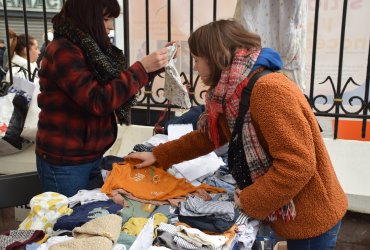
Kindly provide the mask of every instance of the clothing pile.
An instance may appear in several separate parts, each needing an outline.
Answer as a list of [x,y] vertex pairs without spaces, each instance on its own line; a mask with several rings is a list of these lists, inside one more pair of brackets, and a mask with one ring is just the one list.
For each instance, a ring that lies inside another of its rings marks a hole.
[[[218,155],[223,163],[214,171],[202,176],[191,182],[185,178],[173,167],[165,171],[159,166],[153,166],[146,168],[134,168],[136,161],[123,161],[121,157],[107,156],[102,160],[102,172],[106,173],[106,178],[101,178],[101,182],[96,182],[97,188],[90,190],[81,190],[75,195],[68,198],[58,193],[48,192],[36,196],[30,201],[31,210],[29,216],[21,223],[20,230],[27,232],[28,238],[21,241],[25,249],[125,249],[157,249],[251,249],[256,237],[260,222],[251,218],[234,206],[233,199],[235,181],[229,173],[227,165],[227,150],[218,150]],[[149,151],[158,144],[166,140],[166,135],[156,135],[141,144],[135,145],[135,150]],[[195,172],[199,167],[188,165]],[[15,233],[8,233],[7,239]],[[43,232],[43,237],[39,236],[39,232]]]

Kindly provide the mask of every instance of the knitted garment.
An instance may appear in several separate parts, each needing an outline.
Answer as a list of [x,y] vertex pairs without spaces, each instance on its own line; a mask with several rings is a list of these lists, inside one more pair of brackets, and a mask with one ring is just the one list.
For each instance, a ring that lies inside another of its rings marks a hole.
[[31,244],[32,242],[36,242],[44,238],[45,234],[43,231],[39,230],[11,230],[1,235],[0,236],[0,249],[10,250],[13,249],[19,249],[23,247],[28,244]]
[[[231,67],[222,71],[221,77],[215,88],[211,89],[208,93],[206,107],[206,119],[210,138],[214,143],[216,147],[220,146],[219,143],[218,119],[221,113],[225,112],[229,128],[234,128],[238,114],[242,89],[247,86],[249,79],[256,73],[251,71],[256,62],[261,50],[253,49],[249,51],[246,49],[238,49],[235,53]],[[271,158],[261,145],[257,136],[251,117],[249,109],[243,120],[241,135],[241,143],[242,141],[245,156],[246,168],[233,170],[234,178],[238,179],[238,173],[247,171],[246,176],[250,176],[251,184],[258,178],[266,173],[272,164]],[[270,215],[268,219],[272,221],[276,220],[278,215],[282,217],[285,222],[295,218],[295,206],[291,200],[289,203]],[[242,190],[247,185],[245,185],[241,187]],[[228,149],[233,151],[233,148]]]
[[[235,53],[231,67],[222,72],[220,80],[215,88],[211,89],[208,93],[206,107],[206,114],[207,118],[204,122],[208,127],[210,138],[214,143],[216,147],[220,146],[219,141],[218,119],[220,114],[225,112],[227,119],[229,128],[234,128],[235,123],[238,115],[241,92],[242,90],[248,83],[251,71],[259,55],[260,50],[249,51],[245,49],[238,49]],[[268,155],[262,147],[256,135],[254,127],[251,121],[251,116],[249,110],[245,117],[242,132],[242,141],[248,169],[245,170],[249,172],[253,183],[259,176],[261,176],[266,173],[271,164],[271,160]]]
[[[231,66],[223,70],[219,81],[216,86],[208,91],[206,99],[206,118],[205,122],[201,117],[201,122],[197,125],[201,128],[205,126],[208,126],[209,135],[217,149],[217,147],[221,146],[219,140],[218,119],[221,113],[226,112],[229,127],[233,129],[238,112],[238,108],[240,97],[236,92],[241,90],[244,86],[240,85],[249,75],[258,57],[260,50],[253,50],[249,51],[246,49],[238,49],[235,53]],[[207,131],[202,129],[200,130]],[[231,114],[227,113],[231,112]]]
[[[54,34],[55,38],[62,37],[66,38],[78,46],[84,52],[87,62],[99,83],[103,85],[120,76],[121,71],[126,68],[126,64],[125,59],[121,50],[111,44],[107,49],[103,51],[96,42],[89,34],[85,33],[72,24],[70,21],[66,21],[63,25],[54,26]],[[125,103],[120,106],[115,112],[116,115],[120,124],[130,124],[130,108],[136,104],[136,97],[134,96]]]

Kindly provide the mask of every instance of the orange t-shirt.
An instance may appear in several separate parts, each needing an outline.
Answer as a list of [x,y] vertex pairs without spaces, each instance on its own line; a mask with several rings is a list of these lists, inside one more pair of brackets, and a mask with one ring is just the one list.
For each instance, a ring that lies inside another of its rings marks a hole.
[[160,168],[152,166],[145,168],[136,168],[132,167],[138,162],[132,161],[128,161],[120,163],[114,163],[113,166],[112,171],[102,187],[101,191],[109,195],[111,195],[112,190],[119,189],[123,189],[131,193],[136,197],[141,199],[162,201],[178,197],[185,196],[189,193],[194,192],[199,189],[203,189],[210,192],[216,193],[225,192],[224,189],[211,186],[207,184],[202,184],[198,186],[194,186],[185,179],[183,178],[178,179]]

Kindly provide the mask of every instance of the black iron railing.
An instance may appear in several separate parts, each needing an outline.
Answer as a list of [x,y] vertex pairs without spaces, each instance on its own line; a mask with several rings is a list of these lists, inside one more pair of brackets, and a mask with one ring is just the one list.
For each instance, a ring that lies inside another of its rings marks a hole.
[[[310,88],[308,94],[308,98],[316,116],[333,118],[334,122],[333,137],[335,140],[338,135],[338,126],[341,119],[346,118],[356,119],[362,121],[362,137],[366,137],[366,126],[367,122],[370,118],[369,112],[370,108],[369,91],[370,85],[370,41],[369,46],[365,84],[356,82],[355,78],[360,76],[351,76],[347,79],[343,79],[343,66],[345,50],[345,44],[348,4],[348,0],[343,0],[342,16],[340,38],[340,43],[337,74],[336,77],[328,75],[321,79],[316,79],[317,49],[320,9],[320,0],[315,0],[315,8],[312,55],[310,78]],[[145,120],[147,125],[152,125],[154,120],[152,116],[154,110],[160,110],[167,107],[171,110],[177,106],[168,105],[167,100],[163,96],[163,87],[155,88],[159,78],[164,76],[160,76],[140,91],[139,98],[137,106],[145,110]],[[204,91],[195,91],[201,88],[199,76],[194,74],[193,69],[193,61],[191,55],[189,55],[189,67],[186,72],[181,72],[181,77],[183,84],[187,86],[192,105],[198,105],[204,103]],[[129,0],[120,0],[123,7],[124,47],[125,56],[128,66],[130,63],[130,39],[129,4],[134,2]],[[146,54],[149,54],[150,48],[151,31],[150,22],[149,0],[145,0],[145,38]],[[172,36],[171,27],[172,5],[173,1],[167,0],[167,41],[172,41]],[[0,10],[0,18],[4,20],[5,30],[9,29],[7,2],[6,0],[2,0],[3,11]],[[189,0],[190,20],[189,32],[192,33],[194,26],[194,10],[195,6],[193,0]],[[48,29],[46,0],[42,0],[42,7],[44,32],[46,35]],[[24,29],[26,34],[28,34],[28,16],[26,0],[22,0],[23,7]],[[217,10],[218,0],[213,0],[212,7],[205,11],[212,11],[212,16],[213,20],[217,20]],[[359,86],[364,85],[363,92],[352,95],[348,90],[351,85]],[[315,89],[321,85],[330,86],[332,93],[321,93]],[[9,48],[10,41],[8,32],[6,32],[6,41]],[[49,42],[45,34],[45,43]],[[10,54],[8,50],[8,58]],[[11,66],[9,69],[11,73]]]

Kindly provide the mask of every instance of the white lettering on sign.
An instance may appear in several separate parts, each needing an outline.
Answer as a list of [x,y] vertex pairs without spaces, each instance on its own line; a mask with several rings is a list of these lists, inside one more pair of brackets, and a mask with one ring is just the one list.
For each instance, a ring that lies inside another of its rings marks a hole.
[[[27,9],[33,9],[42,10],[43,8],[43,0],[25,0],[26,8]],[[61,8],[63,4],[63,0],[45,0],[45,5],[47,10],[50,9],[57,10],[61,9]],[[23,9],[23,1],[21,0],[5,0],[7,8],[24,10]],[[4,7],[3,6],[3,1],[0,1],[0,6]]]

